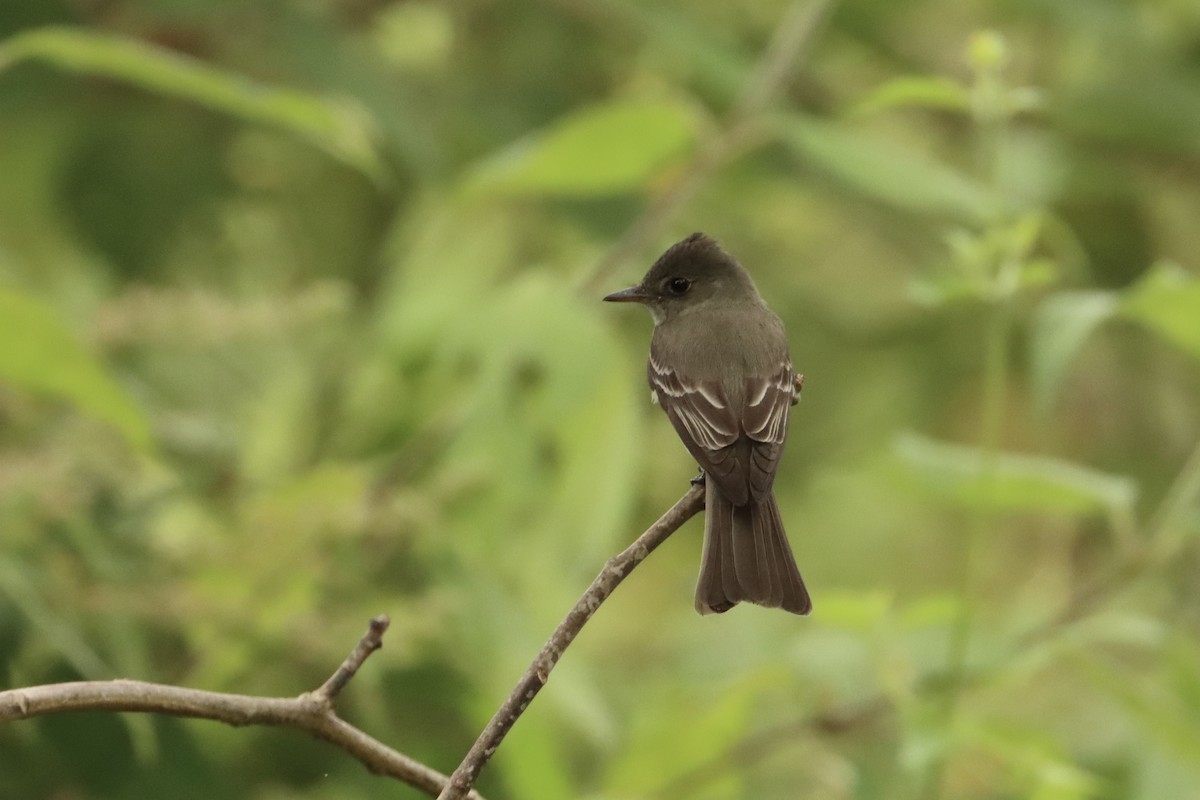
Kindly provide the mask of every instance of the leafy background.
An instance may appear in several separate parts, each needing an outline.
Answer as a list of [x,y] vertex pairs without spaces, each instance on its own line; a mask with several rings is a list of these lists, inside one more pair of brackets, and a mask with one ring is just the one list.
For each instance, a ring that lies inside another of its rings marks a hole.
[[[599,565],[683,493],[693,469],[641,380],[649,321],[597,298],[634,280],[668,243],[696,229],[715,235],[748,266],[789,327],[794,359],[808,378],[776,489],[817,609],[809,620],[748,607],[702,620],[690,608],[701,526],[692,521],[630,579],[585,631],[484,774],[481,790],[502,798],[1200,798],[1200,605],[1195,598],[1200,471],[1200,6],[1187,0],[733,2],[273,0],[257,3],[174,0],[4,0],[0,31],[0,687],[126,676],[216,690],[291,696],[316,686],[340,662],[373,613],[391,614],[392,632],[339,702],[344,715],[381,739],[448,772]],[[2,797],[415,798],[416,791],[371,776],[343,754],[291,732],[101,713],[44,718],[0,728]]]

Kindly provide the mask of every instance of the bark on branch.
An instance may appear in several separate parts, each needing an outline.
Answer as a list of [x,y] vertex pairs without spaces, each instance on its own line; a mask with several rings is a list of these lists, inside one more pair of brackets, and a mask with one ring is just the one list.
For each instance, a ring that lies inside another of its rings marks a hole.
[[[320,688],[293,698],[274,698],[212,692],[131,680],[93,681],[43,685],[0,692],[0,723],[57,713],[101,710],[106,711],[152,713],[208,719],[232,725],[273,725],[297,729],[334,744],[354,756],[372,772],[396,778],[435,797],[449,781],[445,775],[385,745],[337,716],[332,702],[371,653],[380,648],[390,620],[384,615],[372,620],[369,628],[347,659]],[[483,800],[478,794],[471,792],[472,800]]]

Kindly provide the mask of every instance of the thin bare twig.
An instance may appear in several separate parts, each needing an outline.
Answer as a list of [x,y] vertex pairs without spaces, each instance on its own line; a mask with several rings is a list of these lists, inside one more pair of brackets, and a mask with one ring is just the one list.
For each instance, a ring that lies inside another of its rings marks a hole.
[[390,619],[385,615],[379,615],[371,620],[368,629],[355,648],[334,673],[314,694],[330,703],[348,683],[371,654],[382,647],[382,637],[390,625]]
[[693,487],[625,550],[608,561],[603,569],[565,617],[471,748],[439,796],[437,800],[459,800],[466,797],[481,771],[509,731],[547,681],[550,673],[570,644],[599,607],[633,569],[674,532],[703,507],[704,487],[700,484]]
[[[59,713],[102,710],[106,711],[152,713],[207,719],[235,726],[268,725],[295,728],[334,744],[358,759],[371,772],[396,778],[434,797],[449,781],[445,775],[389,747],[338,717],[331,702],[369,655],[379,648],[390,620],[384,615],[372,620],[369,628],[348,658],[319,689],[289,699],[211,692],[132,680],[88,681],[43,685],[0,692],[0,723]],[[470,794],[471,800],[484,800],[476,793]]]

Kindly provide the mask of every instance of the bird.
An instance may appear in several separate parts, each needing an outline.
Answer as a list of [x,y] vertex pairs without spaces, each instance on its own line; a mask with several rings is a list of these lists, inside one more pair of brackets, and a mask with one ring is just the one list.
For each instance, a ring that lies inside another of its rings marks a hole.
[[786,438],[791,408],[798,400],[804,377],[793,370],[783,321],[766,305],[749,273],[712,238],[699,231],[672,245],[657,259],[638,285],[606,295],[604,301],[641,303],[649,310],[654,324],[647,369],[652,399],[663,409],[689,453],[698,462],[705,487],[705,534],[694,604],[700,615],[723,613],[743,601],[807,616],[813,607],[791,549],[772,488]]

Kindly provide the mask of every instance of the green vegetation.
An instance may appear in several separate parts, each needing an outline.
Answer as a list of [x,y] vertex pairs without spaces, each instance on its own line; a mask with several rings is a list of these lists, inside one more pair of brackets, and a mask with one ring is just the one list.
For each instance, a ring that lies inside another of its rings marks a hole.
[[[648,320],[598,300],[635,279],[668,243],[700,229],[742,259],[789,328],[794,360],[806,377],[776,491],[816,608],[808,620],[745,606],[711,619],[691,611],[701,525],[693,520],[638,570],[586,628],[478,784],[489,800],[669,798],[1200,798],[1200,134],[1200,7],[1195,2],[866,0],[743,3],[610,0],[511,3],[344,0],[245,2],[5,0],[0,15],[0,688],[120,676],[245,694],[294,695],[320,685],[377,612],[394,620],[384,644],[339,698],[339,711],[375,737],[449,773],[565,611],[604,563],[682,494],[695,469],[643,384]],[[416,790],[370,775],[343,753],[294,732],[162,718],[87,713],[0,725],[0,798],[416,798]]]

